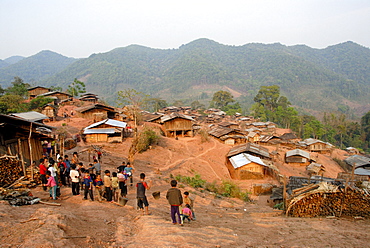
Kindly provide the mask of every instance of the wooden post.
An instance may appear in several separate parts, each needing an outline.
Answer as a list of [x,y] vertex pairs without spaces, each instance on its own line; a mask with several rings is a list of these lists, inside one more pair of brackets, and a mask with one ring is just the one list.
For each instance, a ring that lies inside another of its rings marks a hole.
[[[23,175],[26,176],[26,171],[24,161],[22,147],[21,143],[21,139],[19,137],[18,139],[18,148],[21,160],[22,165]],[[30,165],[32,165],[32,161],[31,160]]]
[[[287,177],[283,176],[283,199],[284,211],[288,210],[287,209],[287,198],[286,187],[287,181],[286,183],[286,178]],[[286,215],[288,214],[286,211]]]
[[31,172],[31,177],[32,181],[34,177],[33,173],[34,173],[32,166],[33,162],[33,160],[32,147],[31,142],[32,126],[32,121],[30,124],[30,128],[28,140],[30,154],[30,158]]

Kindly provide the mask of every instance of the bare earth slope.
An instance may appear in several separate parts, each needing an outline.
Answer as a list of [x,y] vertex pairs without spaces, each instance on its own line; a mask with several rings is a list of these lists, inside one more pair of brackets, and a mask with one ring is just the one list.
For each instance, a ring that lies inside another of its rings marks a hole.
[[[169,187],[168,180],[169,174],[193,175],[198,172],[207,181],[229,179],[228,171],[224,165],[225,157],[229,147],[212,139],[208,142],[201,143],[199,137],[174,139],[163,138],[159,145],[135,157],[135,167],[134,180],[137,181],[139,173],[145,172],[148,180],[153,180],[153,187],[147,192],[151,215],[143,216],[136,210],[135,187],[129,187],[128,202],[124,207],[112,203],[82,200],[82,196],[72,196],[70,187],[63,187],[61,200],[55,200],[62,206],[51,206],[39,204],[12,208],[7,202],[0,201],[0,247],[199,247],[368,247],[370,238],[367,234],[370,226],[370,220],[314,218],[289,218],[265,205],[261,197],[256,203],[245,203],[237,199],[219,199],[210,194],[198,191],[185,185],[179,188],[183,191],[188,190],[195,196],[195,209],[197,220],[182,226],[171,224],[170,209],[165,197],[166,192]],[[123,144],[104,144],[104,148],[110,154],[103,157],[103,170],[107,169],[114,170],[127,156],[131,140],[127,139]],[[34,195],[48,201],[48,194],[39,187],[31,191]],[[302,168],[286,169],[290,173],[296,175],[302,173]],[[161,197],[156,200],[150,195],[155,191],[160,191]],[[70,152],[83,150],[87,148],[81,144]],[[86,165],[88,161],[86,153],[81,153],[81,158]],[[325,157],[321,157],[322,161],[330,161]],[[251,183],[241,184],[248,188]]]

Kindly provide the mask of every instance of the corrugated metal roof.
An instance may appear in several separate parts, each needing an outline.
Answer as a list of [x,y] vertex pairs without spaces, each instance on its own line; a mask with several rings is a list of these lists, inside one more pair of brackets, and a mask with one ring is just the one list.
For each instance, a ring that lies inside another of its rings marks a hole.
[[298,149],[294,149],[294,150],[287,151],[286,153],[286,157],[296,156],[300,156],[304,157],[308,159],[310,159],[310,154],[309,152]]
[[359,175],[363,175],[370,176],[370,170],[362,168],[357,168],[356,170],[355,168],[354,174]]
[[355,164],[356,166],[356,168],[366,166],[370,166],[370,158],[360,155],[354,155],[345,159],[344,161],[348,164],[352,166]]
[[244,144],[232,147],[227,155],[227,157],[229,157],[242,153],[253,153],[261,156],[266,158],[270,158],[270,155],[267,148],[261,146],[257,144],[251,143],[248,143]]
[[258,157],[246,153],[242,153],[237,155],[236,155],[229,158],[229,160],[235,169],[239,168],[245,165],[249,164],[253,162],[259,164],[263,166],[266,166],[262,160]]
[[212,129],[207,133],[215,137],[220,138],[220,137],[228,134],[232,132],[233,130],[234,129],[223,127],[217,127]]
[[190,116],[182,114],[176,113],[170,113],[172,114],[165,115],[161,117],[161,122],[165,122],[176,118],[188,119],[186,120],[194,121],[194,119]]
[[86,129],[84,130],[84,134],[111,134],[115,133],[115,129],[113,128],[107,128],[103,129]]
[[59,94],[63,94],[68,96],[71,97],[73,96],[67,93],[56,91],[49,91],[51,92],[47,92],[39,95],[37,96],[46,96],[59,93]]
[[99,126],[100,125],[104,124],[112,126],[117,127],[125,128],[127,124],[126,122],[119,121],[111,119],[105,119],[105,120],[98,122],[92,124],[87,127],[84,128],[85,130],[88,129]]
[[45,115],[35,111],[29,111],[31,112],[15,113],[10,114],[10,116],[13,116],[24,119],[28,121],[35,122],[33,121],[38,121],[46,119],[49,119],[49,117]]

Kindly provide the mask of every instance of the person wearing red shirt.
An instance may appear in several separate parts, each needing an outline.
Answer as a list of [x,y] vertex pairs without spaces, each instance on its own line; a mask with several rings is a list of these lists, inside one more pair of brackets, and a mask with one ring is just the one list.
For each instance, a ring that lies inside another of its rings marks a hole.
[[43,187],[43,190],[46,191],[47,189],[47,187],[45,186],[47,183],[46,175],[47,169],[48,159],[46,158],[42,158],[41,160],[40,158],[40,163],[39,167],[40,177]]

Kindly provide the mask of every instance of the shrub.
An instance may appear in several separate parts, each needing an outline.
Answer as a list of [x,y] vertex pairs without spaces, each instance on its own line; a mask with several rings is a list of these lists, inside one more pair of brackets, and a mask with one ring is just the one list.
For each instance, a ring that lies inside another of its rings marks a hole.
[[155,144],[159,141],[159,137],[154,130],[150,129],[151,128],[147,128],[142,132],[141,132],[138,138],[136,145],[136,150],[140,153],[141,153],[147,150],[151,145]]

